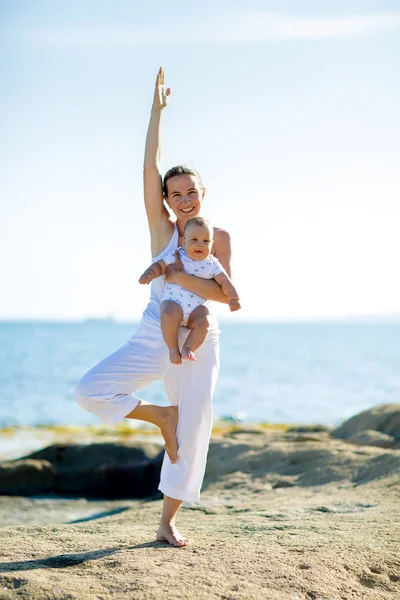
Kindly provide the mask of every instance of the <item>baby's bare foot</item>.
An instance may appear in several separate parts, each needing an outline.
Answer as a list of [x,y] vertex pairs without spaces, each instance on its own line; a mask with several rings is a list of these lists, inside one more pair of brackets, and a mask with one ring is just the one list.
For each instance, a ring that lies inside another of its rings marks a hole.
[[181,354],[182,359],[190,360],[195,361],[196,359],[196,357],[191,348],[187,346],[183,346]]
[[182,362],[181,354],[180,354],[178,346],[173,348],[170,348],[169,351],[170,362],[174,364],[181,364]]
[[161,524],[158,530],[156,539],[159,541],[165,541],[176,547],[182,547],[190,544],[190,541],[182,536],[174,525],[168,524]]
[[161,432],[164,438],[165,442],[165,449],[170,459],[171,463],[177,463],[178,446],[176,436],[176,431],[178,419],[178,406],[169,406],[164,408],[163,413],[163,419],[160,426]]

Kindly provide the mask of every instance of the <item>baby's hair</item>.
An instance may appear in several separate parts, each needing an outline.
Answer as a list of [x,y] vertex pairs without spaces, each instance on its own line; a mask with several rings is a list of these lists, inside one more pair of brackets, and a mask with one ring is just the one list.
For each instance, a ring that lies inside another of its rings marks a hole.
[[181,165],[170,168],[167,172],[164,177],[162,187],[163,195],[168,197],[168,191],[167,182],[170,178],[181,175],[191,175],[196,177],[201,188],[204,189],[204,188],[200,174],[194,169],[187,165]]
[[185,225],[184,228],[183,234],[186,235],[186,231],[189,227],[194,226],[206,227],[212,231],[212,227],[210,221],[202,217],[198,216],[197,216],[188,220]]

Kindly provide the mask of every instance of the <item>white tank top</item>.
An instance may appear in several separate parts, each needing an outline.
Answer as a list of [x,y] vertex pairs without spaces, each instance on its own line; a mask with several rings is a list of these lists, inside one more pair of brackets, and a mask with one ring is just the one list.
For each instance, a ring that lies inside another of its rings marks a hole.
[[[165,286],[165,277],[161,276],[151,281],[150,296],[150,300],[143,314],[142,320],[149,321],[160,324],[160,308]],[[158,255],[152,258],[152,263],[162,259],[169,253],[174,251],[178,246],[179,233],[176,223],[174,223],[174,230],[171,238],[165,249]]]
[[[150,323],[154,325],[160,326],[160,307],[163,297],[165,286],[165,276],[160,276],[152,281],[150,285],[150,300],[142,316],[142,321]],[[178,247],[179,235],[178,229],[176,223],[174,223],[174,230],[171,238],[165,249],[158,255],[152,258],[152,263],[162,259],[168,254],[174,251]],[[208,338],[215,338],[219,331],[217,318],[213,315],[209,331]]]

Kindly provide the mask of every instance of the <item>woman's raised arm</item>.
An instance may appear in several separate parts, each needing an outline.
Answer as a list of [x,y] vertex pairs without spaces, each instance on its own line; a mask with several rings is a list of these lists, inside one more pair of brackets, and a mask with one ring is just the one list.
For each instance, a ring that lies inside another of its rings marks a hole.
[[162,110],[167,106],[168,100],[170,93],[170,89],[165,90],[163,69],[161,67],[157,76],[151,113],[148,130],[146,138],[144,162],[144,194],[145,206],[150,229],[152,232],[156,233],[162,228],[163,222],[169,218],[168,212],[163,203],[162,184],[162,179],[159,167],[160,161],[161,146],[160,141],[160,127]]

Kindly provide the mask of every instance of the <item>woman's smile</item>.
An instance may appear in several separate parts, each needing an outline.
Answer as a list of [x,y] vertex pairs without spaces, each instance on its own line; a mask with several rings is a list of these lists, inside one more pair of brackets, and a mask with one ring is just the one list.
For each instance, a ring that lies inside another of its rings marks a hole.
[[186,215],[190,214],[195,210],[195,206],[190,206],[192,207],[184,207],[186,208],[181,207],[179,210]]

